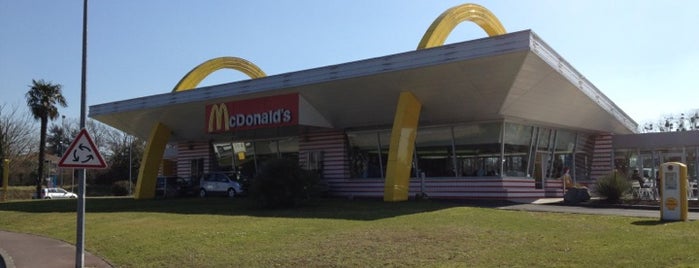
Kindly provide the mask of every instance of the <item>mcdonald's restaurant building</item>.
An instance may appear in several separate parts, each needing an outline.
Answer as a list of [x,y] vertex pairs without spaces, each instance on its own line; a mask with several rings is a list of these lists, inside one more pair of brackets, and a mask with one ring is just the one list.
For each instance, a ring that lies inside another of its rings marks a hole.
[[[531,30],[523,30],[484,38],[329,66],[269,76],[251,75],[254,79],[198,88],[194,85],[191,89],[90,106],[89,117],[134,135],[149,140],[139,175],[137,198],[151,198],[157,172],[186,177],[195,177],[210,171],[232,171],[251,177],[265,160],[273,158],[294,159],[304,168],[320,172],[330,194],[335,196],[376,197],[389,201],[405,200],[423,191],[432,198],[466,198],[520,200],[563,196],[563,187],[559,179],[566,168],[577,183],[588,184],[612,171],[614,155],[613,137],[634,134],[638,125],[615,104]],[[255,73],[255,66],[237,58],[219,58],[215,69],[232,67],[247,73]]]

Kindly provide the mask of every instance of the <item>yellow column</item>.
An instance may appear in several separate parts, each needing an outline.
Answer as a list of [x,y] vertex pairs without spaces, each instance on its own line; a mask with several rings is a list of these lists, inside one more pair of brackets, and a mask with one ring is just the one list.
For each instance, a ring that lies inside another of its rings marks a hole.
[[421,104],[412,92],[402,92],[399,98],[391,134],[384,193],[384,201],[391,202],[400,201],[404,201],[408,199],[410,173],[412,164],[415,140],[417,131],[419,116],[421,108]]
[[3,179],[3,188],[2,201],[6,201],[7,199],[8,192],[9,176],[9,159],[3,159],[3,175],[2,173]]
[[137,199],[150,199],[154,198],[155,194],[156,178],[158,174],[159,167],[163,157],[165,148],[169,139],[171,134],[171,130],[160,122],[159,122],[152,128],[149,139],[143,154],[141,166],[139,170],[137,185],[136,186],[134,198]]

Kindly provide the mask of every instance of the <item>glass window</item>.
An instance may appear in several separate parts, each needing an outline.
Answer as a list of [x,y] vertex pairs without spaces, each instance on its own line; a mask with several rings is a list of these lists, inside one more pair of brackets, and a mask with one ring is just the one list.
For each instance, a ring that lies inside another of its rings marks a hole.
[[660,153],[661,163],[672,162],[680,162],[684,163],[685,161],[684,153],[683,148],[665,148],[667,149],[662,149],[656,150]]
[[574,132],[562,130],[557,130],[555,140],[555,148],[554,155],[553,164],[550,177],[555,178],[560,178],[565,172],[565,168],[569,169],[572,168],[572,155],[575,149],[576,139],[576,133]]
[[501,161],[500,160],[501,149],[500,144],[502,123],[497,122],[495,123],[487,123],[471,125],[457,126],[453,128],[454,133],[455,151],[457,159],[457,167],[459,175],[464,176],[495,176],[499,175]]
[[299,144],[298,137],[290,137],[277,140],[278,151],[279,157],[285,159],[289,159],[298,162],[299,148]]
[[558,130],[557,132],[556,141],[556,153],[572,153],[575,148],[576,140],[576,133],[574,132],[562,130]]
[[529,159],[530,148],[532,140],[532,126],[527,126],[519,124],[510,123],[506,123],[505,126],[504,140],[505,146],[504,170],[505,176],[523,177],[527,177],[527,167]]
[[217,161],[217,166],[213,167],[211,171],[219,171],[236,172],[241,176],[248,178],[254,177],[257,172],[257,168],[265,161],[271,159],[283,158],[298,162],[299,142],[297,137],[287,137],[273,140],[259,140],[255,141],[247,140],[235,140],[231,142],[219,143],[214,143],[213,147]]
[[633,171],[637,166],[640,160],[637,153],[635,149],[619,149],[614,151],[614,161],[615,169],[626,177],[630,177]]
[[686,150],[686,160],[685,164],[687,165],[688,179],[691,181],[697,180],[697,164],[696,166],[697,160],[696,147],[687,147]]
[[451,177],[455,176],[454,170],[454,164],[452,150],[452,136],[450,127],[443,127],[441,128],[430,128],[418,130],[416,141],[416,156],[418,161],[417,166],[420,172],[424,172],[426,177]]
[[538,150],[546,151],[550,149],[553,138],[552,136],[553,132],[551,129],[543,128],[539,128],[538,135]]
[[385,131],[381,132],[371,131],[366,132],[348,132],[347,134],[350,147],[349,153],[350,165],[350,173],[352,178],[382,178],[385,173],[390,134]]

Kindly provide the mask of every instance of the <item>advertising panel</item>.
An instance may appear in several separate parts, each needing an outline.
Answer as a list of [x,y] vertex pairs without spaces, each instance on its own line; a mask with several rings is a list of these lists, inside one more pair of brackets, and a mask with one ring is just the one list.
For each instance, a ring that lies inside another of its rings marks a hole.
[[687,189],[687,167],[685,164],[677,162],[670,162],[661,164],[660,171],[660,183],[659,187],[661,195],[660,209],[661,215],[661,220],[670,221],[686,221],[687,219],[688,208]]
[[299,98],[298,93],[252,99],[206,105],[206,133],[218,133],[231,131],[288,126],[298,125],[299,120],[298,116]]

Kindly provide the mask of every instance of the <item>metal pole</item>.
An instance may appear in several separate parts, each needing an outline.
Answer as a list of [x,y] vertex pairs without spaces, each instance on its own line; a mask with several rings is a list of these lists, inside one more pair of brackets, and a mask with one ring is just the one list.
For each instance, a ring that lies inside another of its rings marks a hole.
[[3,184],[3,188],[2,201],[6,201],[7,199],[9,180],[9,159],[3,159],[3,172],[2,176]]
[[[61,188],[64,188],[63,173],[63,169],[59,166],[57,166],[57,170],[60,177],[60,182]],[[62,150],[63,150],[63,140],[59,141],[59,148],[60,156],[61,158],[63,154]],[[60,159],[59,160],[60,162]]]
[[[77,211],[77,221],[75,267],[80,268],[84,267],[85,219],[85,187],[86,169],[80,169],[79,174],[79,187]],[[86,114],[86,73],[87,51],[87,20],[88,0],[84,0],[83,11],[82,47],[82,57],[81,80],[81,102],[80,127],[81,129],[85,128]]]
[[[65,125],[64,120],[65,122],[65,115],[62,115],[62,127],[63,137],[62,135],[60,142],[59,140],[60,148],[60,156],[62,157],[65,152],[65,150],[63,140],[66,134]],[[65,169],[58,167],[59,172],[61,181],[61,186],[62,188],[65,187],[64,184],[64,177]]]
[[132,151],[133,137],[130,136],[129,141],[130,141],[129,144],[129,195],[132,195]]

